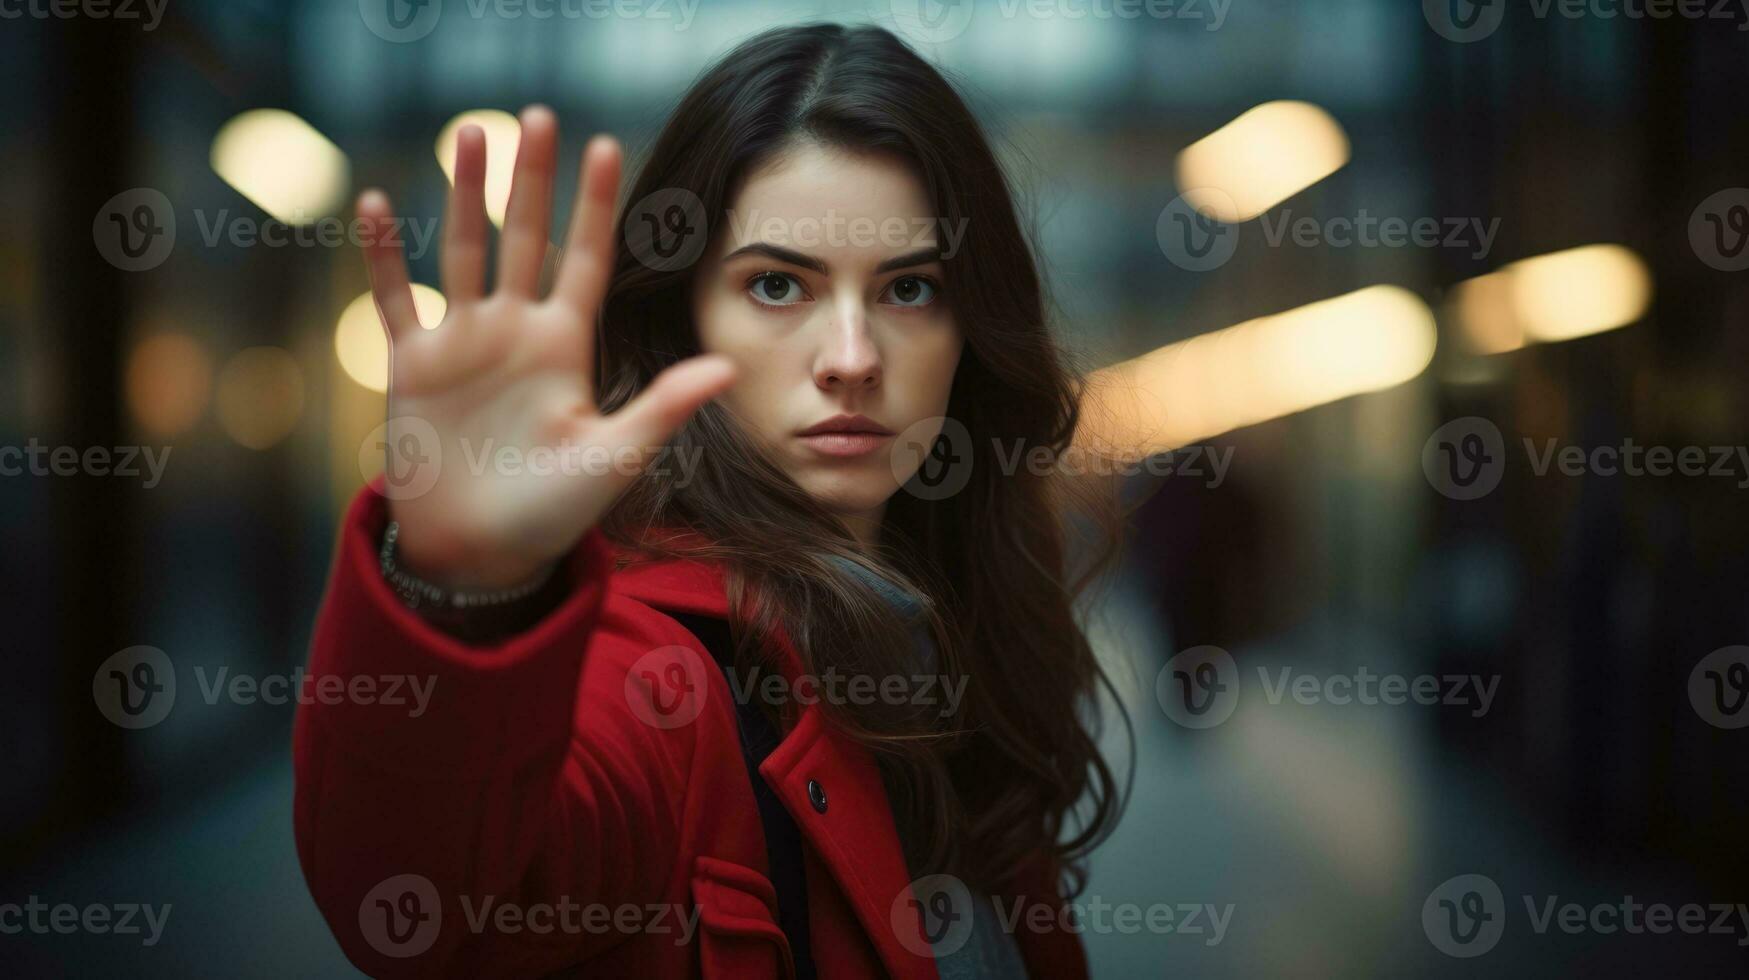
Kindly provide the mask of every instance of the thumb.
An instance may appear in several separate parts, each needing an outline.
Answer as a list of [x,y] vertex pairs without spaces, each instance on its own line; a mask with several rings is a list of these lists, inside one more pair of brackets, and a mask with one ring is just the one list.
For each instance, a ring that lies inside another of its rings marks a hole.
[[738,376],[737,367],[724,355],[701,355],[677,363],[660,372],[645,390],[614,414],[604,418],[601,442],[617,447],[635,447],[646,449],[660,446],[706,402],[730,388]]

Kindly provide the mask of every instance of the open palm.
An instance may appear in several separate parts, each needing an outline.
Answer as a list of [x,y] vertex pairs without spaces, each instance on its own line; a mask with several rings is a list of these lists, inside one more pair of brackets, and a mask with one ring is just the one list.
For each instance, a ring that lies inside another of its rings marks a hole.
[[703,355],[672,365],[618,413],[601,415],[593,392],[595,330],[614,261],[613,208],[621,170],[621,149],[610,137],[595,137],[585,150],[579,192],[562,261],[549,296],[539,296],[542,266],[547,251],[557,139],[557,122],[549,109],[534,106],[524,112],[509,204],[499,244],[495,291],[486,292],[487,221],[484,204],[485,138],[479,127],[465,126],[458,135],[453,186],[446,215],[440,268],[448,312],[435,329],[421,329],[388,197],[375,189],[360,196],[357,213],[377,231],[365,249],[372,290],[391,343],[389,450],[412,437],[435,466],[414,492],[389,494],[390,515],[399,523],[402,561],[416,574],[452,588],[502,588],[531,580],[596,524],[649,458],[697,408],[733,383],[734,366],[723,356]]

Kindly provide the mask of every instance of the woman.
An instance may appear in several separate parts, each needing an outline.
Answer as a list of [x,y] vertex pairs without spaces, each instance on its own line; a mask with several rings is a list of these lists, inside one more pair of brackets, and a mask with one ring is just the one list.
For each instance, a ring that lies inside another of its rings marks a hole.
[[347,690],[407,676],[430,679],[430,703],[413,712],[379,697],[319,698],[298,717],[296,830],[308,884],[347,955],[367,972],[464,975],[962,977],[1083,975],[1086,961],[1061,894],[1119,809],[1115,783],[1082,719],[1100,671],[1072,615],[1062,482],[1044,469],[1075,433],[1077,391],[1047,333],[1039,280],[999,167],[971,114],[943,78],[885,30],[824,25],[775,30],[744,43],[698,80],[668,120],[615,226],[620,150],[606,137],[589,144],[564,254],[542,299],[557,127],[549,110],[526,110],[493,291],[485,290],[484,134],[461,130],[442,255],[444,322],[419,330],[387,198],[367,191],[358,212],[385,232],[365,256],[393,350],[389,474],[350,508],[313,646],[312,672]]

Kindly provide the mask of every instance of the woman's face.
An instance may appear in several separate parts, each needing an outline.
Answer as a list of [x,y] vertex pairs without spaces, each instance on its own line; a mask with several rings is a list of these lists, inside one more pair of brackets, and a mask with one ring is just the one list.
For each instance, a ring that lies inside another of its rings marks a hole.
[[847,522],[860,539],[872,540],[888,499],[915,469],[920,453],[899,443],[930,445],[939,431],[964,340],[947,306],[937,224],[920,180],[897,158],[842,151],[810,144],[782,155],[747,178],[697,269],[692,312],[704,352],[728,354],[738,365],[739,381],[719,400],[792,480]]

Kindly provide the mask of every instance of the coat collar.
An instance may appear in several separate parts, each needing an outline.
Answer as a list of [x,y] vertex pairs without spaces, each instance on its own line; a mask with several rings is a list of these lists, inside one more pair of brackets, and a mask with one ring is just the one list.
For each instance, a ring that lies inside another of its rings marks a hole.
[[[807,704],[796,723],[760,766],[760,771],[844,893],[888,974],[900,980],[938,980],[934,958],[913,953],[902,943],[893,921],[895,907],[909,911],[902,898],[911,894],[910,876],[884,785],[873,757],[867,750],[833,729],[817,704]],[[697,560],[634,560],[615,571],[609,585],[610,592],[637,600],[659,610],[727,618],[726,576],[718,565]],[[780,625],[776,651],[783,671],[794,685],[801,672],[800,658]],[[817,783],[824,793],[826,811],[817,813],[808,784]],[[618,559],[629,560],[635,556],[621,548]]]

